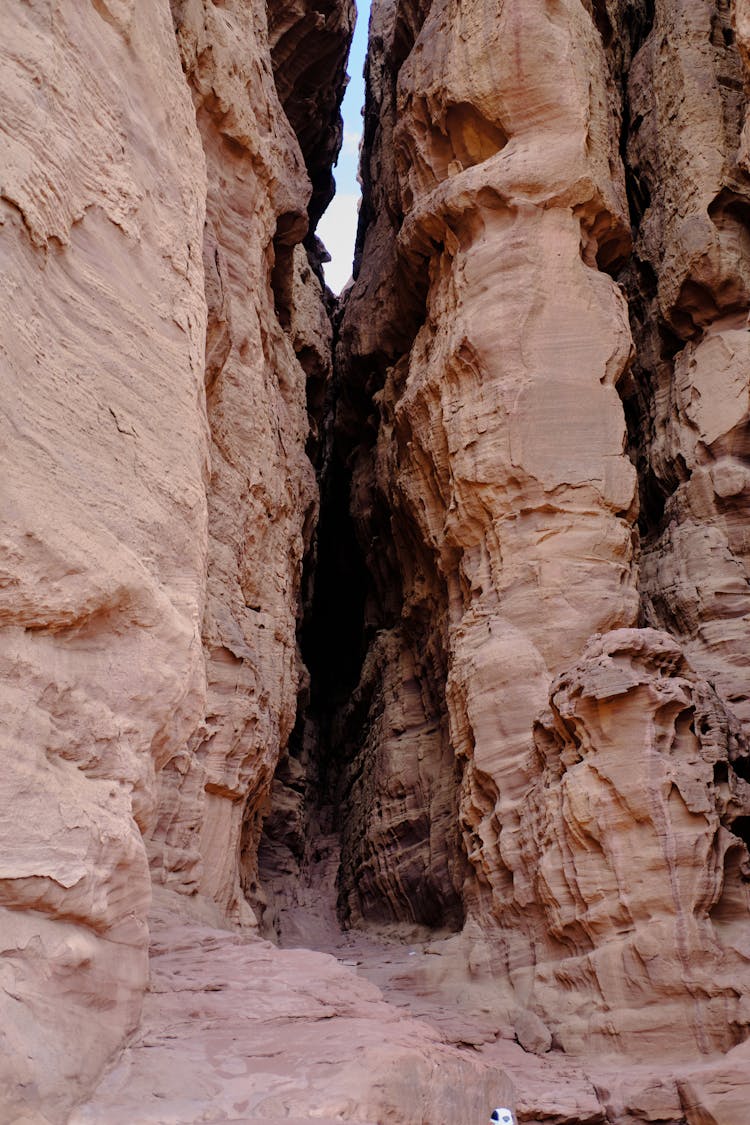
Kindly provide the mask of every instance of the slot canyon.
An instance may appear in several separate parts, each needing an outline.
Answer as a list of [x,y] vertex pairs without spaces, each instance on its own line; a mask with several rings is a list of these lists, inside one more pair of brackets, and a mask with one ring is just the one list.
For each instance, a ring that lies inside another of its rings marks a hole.
[[325,284],[326,249],[315,230],[334,194],[355,0],[4,0],[0,6],[0,706],[0,1125],[191,1125],[196,1122],[357,1122],[363,1125],[484,1125],[495,1106],[508,1106],[519,1125],[749,1125],[750,1107],[750,0],[371,0],[360,161],[361,201],[352,279],[338,297]]

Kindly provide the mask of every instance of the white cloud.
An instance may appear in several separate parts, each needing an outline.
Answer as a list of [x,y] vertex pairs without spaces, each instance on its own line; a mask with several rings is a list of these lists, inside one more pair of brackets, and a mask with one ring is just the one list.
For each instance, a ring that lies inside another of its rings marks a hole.
[[342,154],[353,156],[357,156],[359,151],[359,145],[361,137],[361,130],[350,129],[345,126],[343,134]]
[[326,282],[335,293],[340,293],[351,276],[352,265],[357,226],[359,194],[345,193],[336,195],[317,227],[317,233],[324,243],[333,260],[324,266]]

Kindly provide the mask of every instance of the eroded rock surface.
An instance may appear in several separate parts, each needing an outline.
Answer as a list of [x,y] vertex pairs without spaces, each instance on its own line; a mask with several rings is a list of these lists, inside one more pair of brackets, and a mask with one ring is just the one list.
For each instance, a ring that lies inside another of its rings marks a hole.
[[577,665],[553,681],[550,710],[537,725],[535,738],[541,765],[540,776],[527,797],[522,823],[527,878],[542,909],[535,987],[551,993],[542,1005],[562,1045],[578,1053],[621,1043],[633,1057],[668,1059],[728,1050],[746,1037],[750,1011],[738,983],[747,971],[750,856],[746,847],[750,786],[741,775],[747,771],[747,746],[738,720],[709,685],[691,672],[678,644],[666,634],[646,629],[616,631],[591,640]]
[[335,186],[331,172],[341,146],[343,130],[339,109],[345,78],[346,51],[353,32],[356,14],[354,0],[288,0],[284,4],[267,3],[268,30],[277,91],[287,117],[297,136],[310,177],[313,190],[310,205],[311,221],[316,223],[334,195]]
[[[9,0],[0,13],[3,453],[0,595],[3,778],[0,782],[0,1119],[63,1122],[131,1031],[136,1037],[73,1121],[323,1120],[468,1123],[506,1100],[526,1123],[746,1125],[750,974],[748,695],[749,133],[750,5],[736,0],[373,0],[355,281],[332,320],[313,227],[330,196],[352,0]],[[281,952],[247,933],[260,922],[290,944],[316,943],[349,964],[307,951]],[[159,887],[144,1019],[136,1031],[147,975],[151,885]]]
[[70,1125],[103,1122],[128,1125],[133,1121],[190,1125],[197,1120],[309,1120],[374,1122],[482,1121],[488,1106],[512,1102],[512,1085],[501,1068],[441,1042],[437,1031],[385,1002],[378,989],[332,956],[307,950],[281,950],[257,938],[251,940],[175,917],[175,908],[158,913],[152,925],[152,978],[139,1033],[99,1087],[93,1099],[73,1114]]
[[747,683],[748,613],[746,438],[748,414],[748,224],[750,187],[746,132],[747,16],[744,4],[655,3],[649,33],[622,79],[628,103],[626,156],[636,219],[635,254],[624,283],[630,294],[637,351],[628,403],[634,444],[641,469],[643,550],[640,570],[647,620],[677,635],[694,666],[713,683],[745,724],[749,719]]
[[2,270],[2,440],[0,583],[2,728],[1,847],[0,1118],[12,1120],[26,1107],[57,1105],[58,1117],[136,1023],[147,972],[149,874],[142,834],[152,822],[156,800],[155,772],[178,754],[203,714],[206,681],[199,635],[205,598],[208,440],[203,392],[205,309],[201,247],[205,208],[205,163],[166,3],[60,4],[5,4],[0,15],[3,168],[0,206]]
[[[366,230],[360,276],[347,304],[343,335],[355,385],[373,369],[387,367],[374,395],[378,439],[354,452],[354,505],[380,559],[373,568],[375,585],[401,585],[400,640],[443,710],[443,730],[461,767],[460,818],[465,850],[476,872],[475,897],[487,890],[502,910],[521,797],[529,781],[525,768],[534,717],[544,703],[550,676],[578,653],[591,632],[635,623],[637,606],[630,520],[636,481],[625,451],[625,419],[616,388],[632,348],[625,302],[614,282],[596,264],[628,250],[624,186],[613,149],[615,134],[606,91],[606,64],[598,33],[579,3],[566,4],[554,18],[543,5],[475,5],[426,5],[424,24],[394,84],[372,94],[387,99],[370,162],[392,160],[390,211],[404,216],[398,234],[376,222]],[[397,294],[388,299],[393,256],[412,290],[425,292],[424,318],[407,350],[393,339],[400,324]],[[399,6],[381,5],[375,9],[392,52],[403,46],[406,17]],[[372,340],[372,327],[381,317],[397,326]],[[552,73],[545,60],[553,56],[566,60],[562,76]],[[485,51],[492,68],[471,67],[468,59]],[[390,625],[373,609],[373,626]]]
[[[636,1060],[656,1051],[677,1060],[709,1058],[745,1040],[748,1019],[742,998],[748,974],[747,830],[745,432],[747,428],[746,11],[743,4],[703,2],[506,3],[381,0],[373,9],[357,281],[346,299],[339,348],[343,382],[337,414],[337,447],[351,474],[350,505],[370,583],[362,617],[366,649],[358,689],[338,707],[333,732],[343,764],[336,789],[342,835],[340,906],[353,919],[433,924],[479,926],[504,1018],[551,1028],[553,1044],[574,1052],[617,1048]],[[700,1114],[673,1082],[663,1108],[665,1121]],[[433,894],[428,880],[439,866],[450,875]],[[625,1098],[606,1112],[629,1121]],[[548,1042],[537,1026],[534,1050]]]
[[[203,635],[208,687],[205,717],[183,752],[161,776],[160,818],[153,833],[153,864],[159,878],[216,899],[239,921],[250,919],[240,882],[240,849],[245,831],[249,890],[253,890],[258,824],[276,763],[294,722],[297,689],[296,616],[305,530],[314,516],[316,493],[313,470],[303,451],[308,431],[304,372],[295,355],[289,327],[294,274],[306,267],[293,253],[306,231],[310,188],[301,152],[276,95],[263,8],[259,5],[175,5],[175,25],[184,68],[192,89],[208,174],[207,215],[203,245],[207,314],[206,410],[211,433],[211,478],[208,490],[208,573]],[[309,285],[317,284],[307,267]]]
[[[0,604],[3,722],[0,1070],[0,1119],[40,1112],[59,1122],[137,1021],[148,971],[146,919],[153,880],[216,903],[224,920],[253,924],[257,838],[276,763],[293,725],[302,670],[296,643],[299,583],[316,511],[317,487],[305,449],[309,434],[307,378],[319,388],[330,370],[330,327],[318,279],[299,243],[307,236],[312,188],[302,148],[278,94],[265,3],[136,0],[13,2],[0,12],[3,105],[1,205],[3,448]],[[304,137],[324,181],[341,132],[337,117],[352,8],[332,3],[312,64],[321,106]],[[305,84],[286,67],[284,93],[304,118]]]

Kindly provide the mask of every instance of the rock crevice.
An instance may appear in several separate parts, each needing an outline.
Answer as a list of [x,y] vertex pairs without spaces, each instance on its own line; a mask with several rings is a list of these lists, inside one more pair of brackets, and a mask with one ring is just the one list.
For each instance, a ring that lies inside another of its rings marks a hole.
[[[361,637],[366,650],[358,687],[334,707],[327,752],[340,763],[334,791],[342,840],[338,906],[349,924],[481,928],[496,979],[511,989],[505,1000],[546,1020],[556,1043],[573,1052],[615,1049],[636,1060],[655,1050],[679,1060],[729,1050],[747,1036],[746,1012],[731,982],[746,975],[748,950],[736,939],[747,917],[746,665],[743,435],[747,426],[746,173],[746,15],[742,4],[622,2],[494,5],[383,1],[373,6],[362,166],[363,193],[354,286],[343,298],[333,447],[351,477],[349,506],[368,576]],[[583,724],[559,713],[561,686],[592,675],[594,705]],[[626,888],[620,864],[632,853],[645,870]]]
[[[150,1026],[167,1058],[188,990],[199,994],[209,1039],[223,1002],[203,979],[209,963],[270,978],[268,1019],[290,993],[310,1018],[339,1021],[297,1084],[263,1069],[261,1029],[251,1082],[241,1058],[220,1104],[237,1116],[297,1111],[350,1034],[365,1043],[375,1020],[394,1031],[398,1054],[377,1050],[364,1095],[354,1066],[314,1109],[350,1119],[435,1120],[435,1067],[476,1088],[450,1098],[456,1121],[517,1079],[519,1120],[744,1124],[748,1101],[750,756],[748,741],[750,310],[749,4],[733,0],[373,0],[354,281],[338,305],[325,289],[316,223],[331,197],[353,0],[31,0],[0,12],[2,335],[0,597],[3,776],[0,780],[0,1118],[64,1121],[137,1026],[148,980],[150,896],[154,982],[167,991],[183,971],[192,983],[167,1002],[150,997],[138,1039],[76,1120],[133,1119],[127,1068],[149,1077]],[[187,1038],[193,1095],[165,1091],[177,1121],[207,1107],[220,1074]],[[259,924],[286,942],[357,951],[352,965],[275,951],[254,934]],[[433,1028],[404,1022],[351,968],[421,1015]],[[335,1006],[299,982],[305,971],[335,984]]]

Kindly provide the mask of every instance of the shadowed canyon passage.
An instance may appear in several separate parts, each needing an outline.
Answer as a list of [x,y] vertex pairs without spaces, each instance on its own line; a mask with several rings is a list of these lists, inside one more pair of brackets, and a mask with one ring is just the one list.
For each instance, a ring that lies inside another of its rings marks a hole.
[[56,1124],[317,1119],[467,1125],[506,1103],[526,1125],[747,1125],[750,1006],[750,691],[750,446],[750,3],[737,0],[372,0],[360,176],[363,194],[352,284],[338,301],[323,287],[317,223],[330,199],[354,6],[351,0],[13,0],[0,11],[3,173],[0,189],[2,424],[0,878],[0,1120]]

